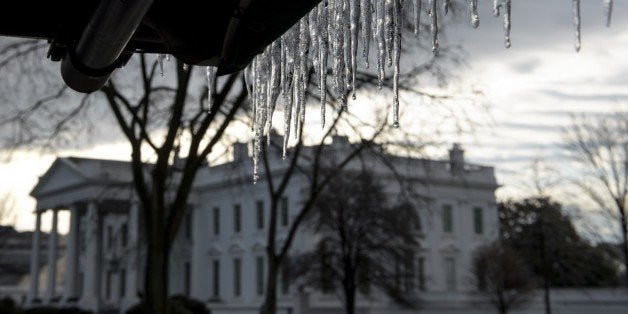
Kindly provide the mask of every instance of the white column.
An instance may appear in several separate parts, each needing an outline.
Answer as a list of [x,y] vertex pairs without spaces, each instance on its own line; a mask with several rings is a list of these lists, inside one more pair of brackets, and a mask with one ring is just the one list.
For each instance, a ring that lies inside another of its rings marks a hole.
[[55,296],[57,256],[58,236],[58,210],[53,208],[52,213],[52,222],[49,240],[48,243],[48,271],[47,288],[46,299],[50,302]]
[[144,271],[141,266],[140,255],[141,244],[139,242],[140,237],[139,220],[139,205],[137,201],[131,201],[131,202],[128,214],[127,225],[128,234],[127,245],[124,251],[128,252],[125,266],[126,272],[126,285],[125,294],[122,301],[121,310],[125,311],[132,306],[139,302],[137,295],[138,290],[139,272]]
[[31,303],[38,298],[39,281],[40,251],[41,220],[41,212],[37,211],[36,214],[35,229],[32,238],[31,256],[30,267],[30,279],[29,302]]
[[70,205],[70,228],[67,242],[65,272],[65,280],[64,299],[67,301],[77,296],[77,283],[76,281],[78,277],[78,260],[79,250],[78,246],[79,220],[79,215],[77,205]]
[[85,241],[86,245],[84,265],[83,288],[80,301],[80,306],[97,312],[100,298],[100,276],[101,278],[99,263],[100,265],[100,244],[101,232],[99,215],[95,201],[90,201],[87,206]]

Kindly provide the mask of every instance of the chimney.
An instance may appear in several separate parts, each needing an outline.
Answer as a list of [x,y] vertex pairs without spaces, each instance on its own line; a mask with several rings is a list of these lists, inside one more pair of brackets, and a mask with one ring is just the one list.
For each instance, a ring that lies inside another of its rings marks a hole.
[[450,169],[453,175],[459,175],[463,173],[465,164],[464,157],[464,151],[459,143],[454,143],[452,148],[449,151],[450,165]]

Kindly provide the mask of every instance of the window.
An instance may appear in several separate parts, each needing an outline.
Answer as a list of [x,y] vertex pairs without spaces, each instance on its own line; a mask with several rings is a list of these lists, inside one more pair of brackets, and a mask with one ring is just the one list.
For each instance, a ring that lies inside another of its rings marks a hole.
[[77,297],[81,297],[84,285],[84,274],[83,272],[79,272],[77,278]]
[[456,274],[455,259],[453,258],[445,258],[445,281],[446,289],[450,291],[452,291],[456,290]]
[[114,238],[113,231],[113,227],[110,225],[108,225],[106,230],[107,234],[107,248],[112,248],[113,244],[113,236]]
[[113,272],[109,270],[106,274],[105,285],[105,298],[106,300],[110,300],[111,298],[111,287]]
[[415,281],[414,283],[415,275],[414,254],[408,250],[405,254],[402,266],[404,271],[402,280],[404,284],[403,287],[404,291],[412,291],[414,288]]
[[189,205],[185,217],[185,238],[189,240],[192,239],[192,210],[191,212],[192,209]]
[[256,258],[256,280],[257,294],[259,295],[263,295],[264,293],[264,258],[260,256]]
[[236,257],[233,261],[233,267],[234,275],[233,279],[234,285],[233,284],[234,290],[234,296],[237,296],[236,297],[241,295],[241,259]]
[[126,247],[128,243],[128,227],[126,223],[124,223],[121,228],[121,245],[124,247]]
[[213,234],[215,235],[219,235],[220,231],[220,208],[216,207],[214,207],[213,210]]
[[483,213],[482,208],[477,207],[473,209],[474,217],[474,230],[476,234],[482,234],[483,232]]
[[257,229],[263,229],[265,224],[264,217],[264,203],[262,200],[258,200],[257,202],[256,200],[256,211]]
[[419,288],[422,292],[426,290],[425,283],[425,258],[421,256],[418,260],[417,270],[418,274],[418,282]]
[[241,208],[239,204],[235,204],[237,205],[234,205],[234,233],[239,233],[241,230]]
[[443,205],[442,212],[442,218],[443,232],[449,233],[453,232],[453,210],[451,205]]
[[219,260],[213,260],[213,287],[212,295],[216,298],[218,298],[220,294],[220,264]]
[[285,260],[282,264],[281,279],[281,293],[285,295],[289,293],[290,281],[290,270],[289,265],[290,261],[289,260]]
[[184,294],[185,296],[189,296],[190,295],[191,285],[191,267],[189,262],[186,262],[184,265]]
[[119,285],[119,297],[122,298],[125,296],[126,292],[126,272],[123,268],[120,272],[119,279],[120,280]]
[[288,199],[287,197],[283,197],[281,200],[281,211],[280,215],[281,221],[281,226],[288,226],[289,222],[289,216]]

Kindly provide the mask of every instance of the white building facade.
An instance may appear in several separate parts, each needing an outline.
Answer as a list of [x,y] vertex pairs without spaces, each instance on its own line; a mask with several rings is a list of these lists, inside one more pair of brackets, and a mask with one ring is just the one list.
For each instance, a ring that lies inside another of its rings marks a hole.
[[[39,181],[32,194],[37,200],[37,227],[33,241],[32,270],[40,264],[37,244],[41,214],[46,211],[70,210],[71,220],[66,252],[64,290],[58,292],[49,281],[45,296],[38,295],[38,276],[32,276],[30,299],[31,304],[57,302],[94,310],[124,310],[138,302],[138,292],[142,290],[143,248],[139,245],[142,232],[139,205],[133,191],[129,164],[124,162],[75,158],[59,158]],[[255,313],[263,301],[266,276],[266,240],[269,221],[269,200],[264,171],[255,185],[251,181],[253,167],[246,144],[239,143],[234,146],[233,161],[204,168],[197,176],[189,201],[190,209],[171,252],[170,279],[170,294],[183,294],[207,303],[213,313]],[[461,148],[455,144],[447,161],[388,156],[384,164],[377,158],[367,156],[346,166],[349,172],[365,166],[386,184],[386,192],[393,197],[399,193],[400,186],[392,183],[400,178],[422,199],[417,209],[422,222],[417,234],[421,246],[413,262],[414,270],[408,280],[417,296],[426,303],[448,303],[460,301],[472,290],[470,268],[473,251],[479,246],[498,238],[498,218],[494,191],[498,188],[492,167],[470,165],[465,162]],[[338,299],[333,295],[316,292],[286,278],[280,278],[278,296],[278,312],[303,313],[327,312],[340,309]],[[298,174],[292,180],[280,203],[277,220],[279,244],[284,241],[290,225],[298,213],[309,184],[306,175]],[[391,312],[395,307],[387,298],[376,293],[358,298],[358,308],[378,312]],[[317,236],[307,229],[301,228],[291,248],[293,254],[306,251],[314,246]],[[351,151],[355,147],[342,137],[336,137],[327,149],[331,159]],[[280,177],[289,165],[275,153],[270,160],[272,177]],[[55,254],[54,236],[51,236],[50,253]],[[304,155],[312,152],[313,148],[305,148]]]

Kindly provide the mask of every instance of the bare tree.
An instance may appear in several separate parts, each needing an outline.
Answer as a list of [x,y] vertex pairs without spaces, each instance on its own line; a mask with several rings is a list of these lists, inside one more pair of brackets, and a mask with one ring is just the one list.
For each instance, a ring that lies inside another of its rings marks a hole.
[[417,211],[409,202],[393,205],[383,186],[384,182],[376,179],[376,175],[365,169],[357,171],[346,170],[323,191],[317,200],[310,219],[314,231],[322,237],[312,252],[308,252],[297,258],[296,263],[303,268],[296,271],[306,278],[306,283],[324,291],[335,291],[344,302],[345,312],[349,314],[355,313],[357,292],[368,294],[372,287],[382,291],[400,305],[413,308],[417,301],[409,292],[413,290],[412,281],[404,278],[413,278],[411,262],[418,245],[418,240],[414,232],[418,223]]
[[507,247],[503,246],[498,242],[494,242],[478,248],[475,252],[472,262],[472,272],[474,276],[473,282],[475,287],[495,306],[500,314],[505,314],[509,311],[519,307],[526,303],[533,297],[535,280],[527,265],[518,257],[515,251]]
[[576,183],[588,198],[602,211],[608,214],[619,227],[621,238],[625,276],[625,284],[628,288],[628,217],[626,212],[628,205],[628,111],[617,112],[596,117],[573,116],[571,125],[563,130],[563,135],[566,149],[574,160],[583,170],[582,177],[575,180]]
[[[131,170],[136,194],[140,201],[146,251],[144,302],[150,313],[166,313],[168,296],[168,258],[169,252],[187,209],[187,201],[196,175],[246,100],[247,94],[241,74],[232,74],[210,86],[214,90],[210,109],[206,100],[207,90],[204,84],[204,75],[194,67],[189,68],[177,62],[173,73],[167,78],[160,78],[160,65],[157,59],[140,53],[122,70],[117,73],[101,91],[92,94],[78,96],[56,81],[48,80],[48,76],[38,77],[35,72],[47,73],[51,70],[36,63],[43,48],[39,41],[16,41],[7,43],[0,53],[0,70],[9,72],[16,81],[26,80],[42,88],[29,95],[14,95],[20,100],[13,100],[0,121],[0,128],[10,131],[3,134],[3,147],[12,149],[31,148],[60,148],[65,143],[86,143],[87,130],[106,129],[109,121],[118,125],[131,148]],[[14,82],[5,82],[2,87],[9,89]],[[107,105],[109,111],[92,104]],[[25,64],[33,65],[19,72]],[[111,139],[111,129],[104,133]]]

